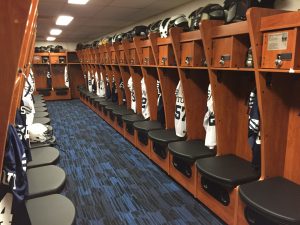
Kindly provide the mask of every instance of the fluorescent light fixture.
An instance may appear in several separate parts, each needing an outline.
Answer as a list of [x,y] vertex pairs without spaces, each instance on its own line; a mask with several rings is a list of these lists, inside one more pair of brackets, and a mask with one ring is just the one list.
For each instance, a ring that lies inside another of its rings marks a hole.
[[50,31],[50,35],[52,35],[56,36],[61,34],[62,32],[62,30],[60,29],[51,29]]
[[58,17],[56,21],[56,25],[59,25],[66,26],[72,21],[74,17],[70,16],[66,16],[62,15]]
[[55,41],[57,39],[54,37],[48,36],[47,39],[47,41]]
[[68,3],[71,4],[76,4],[83,5],[88,4],[86,3],[90,0],[68,0]]

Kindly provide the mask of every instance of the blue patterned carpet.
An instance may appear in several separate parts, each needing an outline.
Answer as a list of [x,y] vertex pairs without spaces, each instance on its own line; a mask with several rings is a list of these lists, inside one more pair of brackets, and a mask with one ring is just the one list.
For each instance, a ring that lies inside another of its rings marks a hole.
[[199,202],[157,167],[153,163],[87,107],[78,100],[47,102],[48,109],[61,154],[59,164],[65,171],[67,175],[67,182],[63,193],[74,203],[77,212],[76,219],[76,225],[164,225],[168,224],[177,225],[219,225],[223,224]]

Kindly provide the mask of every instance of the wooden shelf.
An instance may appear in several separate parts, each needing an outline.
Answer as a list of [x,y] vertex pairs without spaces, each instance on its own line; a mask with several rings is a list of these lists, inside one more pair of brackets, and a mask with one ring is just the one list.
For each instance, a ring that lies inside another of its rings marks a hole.
[[208,70],[208,67],[190,67],[180,66],[177,68],[182,69],[191,69],[198,70],[196,69],[201,70]]
[[267,72],[279,73],[283,73],[296,74],[300,74],[300,70],[291,70],[293,71],[285,69],[284,70],[278,69],[258,69],[259,72],[264,72],[269,73]]
[[219,68],[213,67],[210,69],[214,70],[227,71],[243,71],[254,72],[254,68]]

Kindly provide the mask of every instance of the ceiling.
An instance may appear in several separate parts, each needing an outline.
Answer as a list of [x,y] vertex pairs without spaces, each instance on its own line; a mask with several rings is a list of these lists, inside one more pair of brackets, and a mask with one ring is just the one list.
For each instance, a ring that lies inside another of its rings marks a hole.
[[60,27],[55,25],[56,18],[60,15],[70,15],[74,17],[74,20],[66,27],[62,26],[61,29],[63,30],[62,34],[57,37],[56,41],[65,42],[81,42],[90,41],[107,34],[139,22],[140,21],[191,1],[192,0],[91,0],[85,5],[76,5],[68,4],[66,0],[40,0],[38,9],[37,34],[37,41],[45,41],[47,36],[49,36],[50,29]]

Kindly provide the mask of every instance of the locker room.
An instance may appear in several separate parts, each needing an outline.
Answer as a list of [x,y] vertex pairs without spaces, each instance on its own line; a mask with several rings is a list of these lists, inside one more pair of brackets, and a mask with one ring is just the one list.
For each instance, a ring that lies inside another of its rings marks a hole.
[[1,172],[0,195],[0,225],[300,225],[300,79],[300,36],[300,1],[289,0],[93,0],[0,0],[0,56],[1,60],[0,93],[0,162]]

